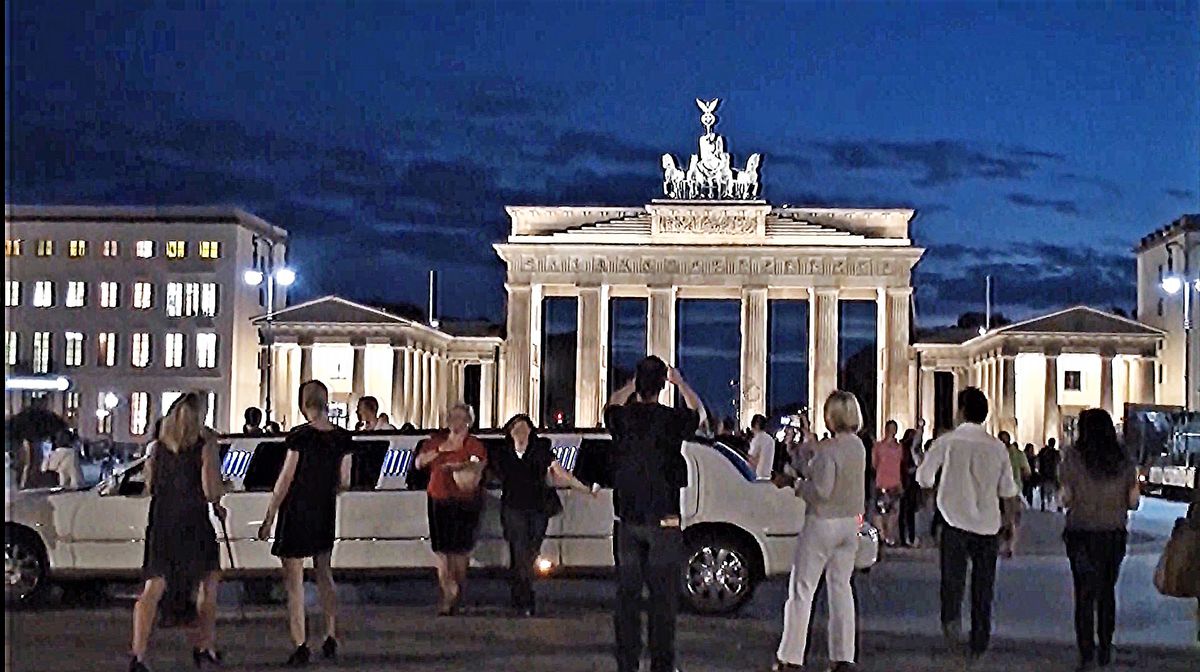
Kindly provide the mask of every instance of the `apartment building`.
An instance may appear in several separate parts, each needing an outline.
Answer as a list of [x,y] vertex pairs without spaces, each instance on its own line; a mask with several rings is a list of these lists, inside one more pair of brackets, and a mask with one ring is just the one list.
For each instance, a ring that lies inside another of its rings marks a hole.
[[1200,314],[1200,214],[1185,214],[1166,226],[1144,237],[1137,246],[1138,320],[1166,333],[1158,359],[1157,383],[1159,403],[1182,406],[1192,410],[1200,408],[1200,325],[1196,324]]
[[[214,207],[111,207],[5,206],[5,415],[18,411],[36,397],[44,397],[49,408],[67,418],[84,437],[109,437],[118,442],[147,441],[156,420],[184,390],[206,391],[210,401],[209,423],[221,431],[240,428],[242,409],[260,402],[259,339],[251,319],[266,312],[266,289],[243,283],[245,271],[255,269],[268,273],[284,264],[287,232],[241,209]],[[284,291],[275,291],[276,309],[285,305]]]

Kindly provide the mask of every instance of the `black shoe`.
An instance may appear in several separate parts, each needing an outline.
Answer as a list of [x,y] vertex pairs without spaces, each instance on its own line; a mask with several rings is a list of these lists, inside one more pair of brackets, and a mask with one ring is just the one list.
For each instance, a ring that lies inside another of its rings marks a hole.
[[322,656],[327,659],[336,659],[338,650],[338,642],[334,637],[330,636],[325,639],[322,645]]
[[828,672],[852,672],[856,669],[853,663],[846,661],[838,661],[831,664]]
[[150,672],[150,668],[141,660],[135,656],[131,656],[129,665],[128,672]]
[[288,667],[303,667],[308,665],[311,659],[311,653],[306,644],[299,645],[284,664]]
[[961,625],[957,623],[952,622],[942,624],[942,630],[945,644],[949,650],[956,651],[962,648],[962,634]]
[[773,672],[801,672],[805,669],[800,665],[789,663],[776,659],[776,660],[770,669]]
[[1101,647],[1098,651],[1097,659],[1100,667],[1106,667],[1112,663],[1113,657],[1113,651],[1111,647]]
[[193,660],[196,667],[201,668],[206,665],[218,666],[222,666],[222,657],[220,653],[212,650],[204,650],[197,648],[193,648]]

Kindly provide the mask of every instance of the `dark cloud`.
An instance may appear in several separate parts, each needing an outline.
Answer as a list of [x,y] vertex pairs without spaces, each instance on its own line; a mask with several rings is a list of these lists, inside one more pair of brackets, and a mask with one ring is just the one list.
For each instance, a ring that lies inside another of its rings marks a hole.
[[912,184],[922,187],[933,187],[971,179],[1000,180],[1022,180],[1030,178],[1047,163],[1063,160],[1060,155],[1023,149],[999,149],[987,150],[962,141],[950,140],[896,142],[875,140],[840,140],[817,143],[834,168],[846,170],[892,170],[913,173]]
[[1195,191],[1184,189],[1169,188],[1164,191],[1168,196],[1191,203],[1195,203],[1197,199],[1197,195]]
[[1082,174],[1068,172],[1057,175],[1058,179],[1065,183],[1079,185],[1087,186],[1099,191],[1105,195],[1112,198],[1118,198],[1124,195],[1124,191],[1120,185],[1110,180],[1093,176],[1081,175]]
[[1005,197],[1009,202],[1019,206],[1029,208],[1050,210],[1062,215],[1078,216],[1082,213],[1077,203],[1073,200],[1059,199],[1045,199],[1022,193],[1010,193]]

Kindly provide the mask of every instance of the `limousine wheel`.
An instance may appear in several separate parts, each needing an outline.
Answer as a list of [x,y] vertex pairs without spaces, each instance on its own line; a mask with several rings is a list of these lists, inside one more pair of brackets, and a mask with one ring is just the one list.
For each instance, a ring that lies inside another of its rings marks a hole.
[[5,561],[5,570],[6,606],[23,606],[33,603],[43,594],[46,584],[46,559],[41,547],[33,533],[19,528],[6,527]]
[[694,611],[705,614],[724,614],[736,611],[749,599],[755,586],[752,559],[747,550],[735,539],[725,535],[699,535],[687,543],[683,594],[686,604]]

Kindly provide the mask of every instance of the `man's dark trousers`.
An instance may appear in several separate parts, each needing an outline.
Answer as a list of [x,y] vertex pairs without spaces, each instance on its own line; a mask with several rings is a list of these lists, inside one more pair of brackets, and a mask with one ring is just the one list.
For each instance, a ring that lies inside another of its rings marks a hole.
[[678,526],[664,527],[657,523],[645,525],[620,522],[615,527],[618,584],[615,617],[616,653],[618,672],[635,672],[639,670],[642,647],[642,592],[644,586],[649,592],[646,606],[649,613],[648,636],[652,672],[675,672],[675,635],[683,546],[682,532]]
[[941,583],[941,621],[943,626],[960,627],[968,560],[971,565],[971,628],[969,642],[971,652],[976,655],[984,653],[989,645],[991,629],[991,616],[999,541],[998,535],[982,535],[968,532],[944,523],[940,545]]

